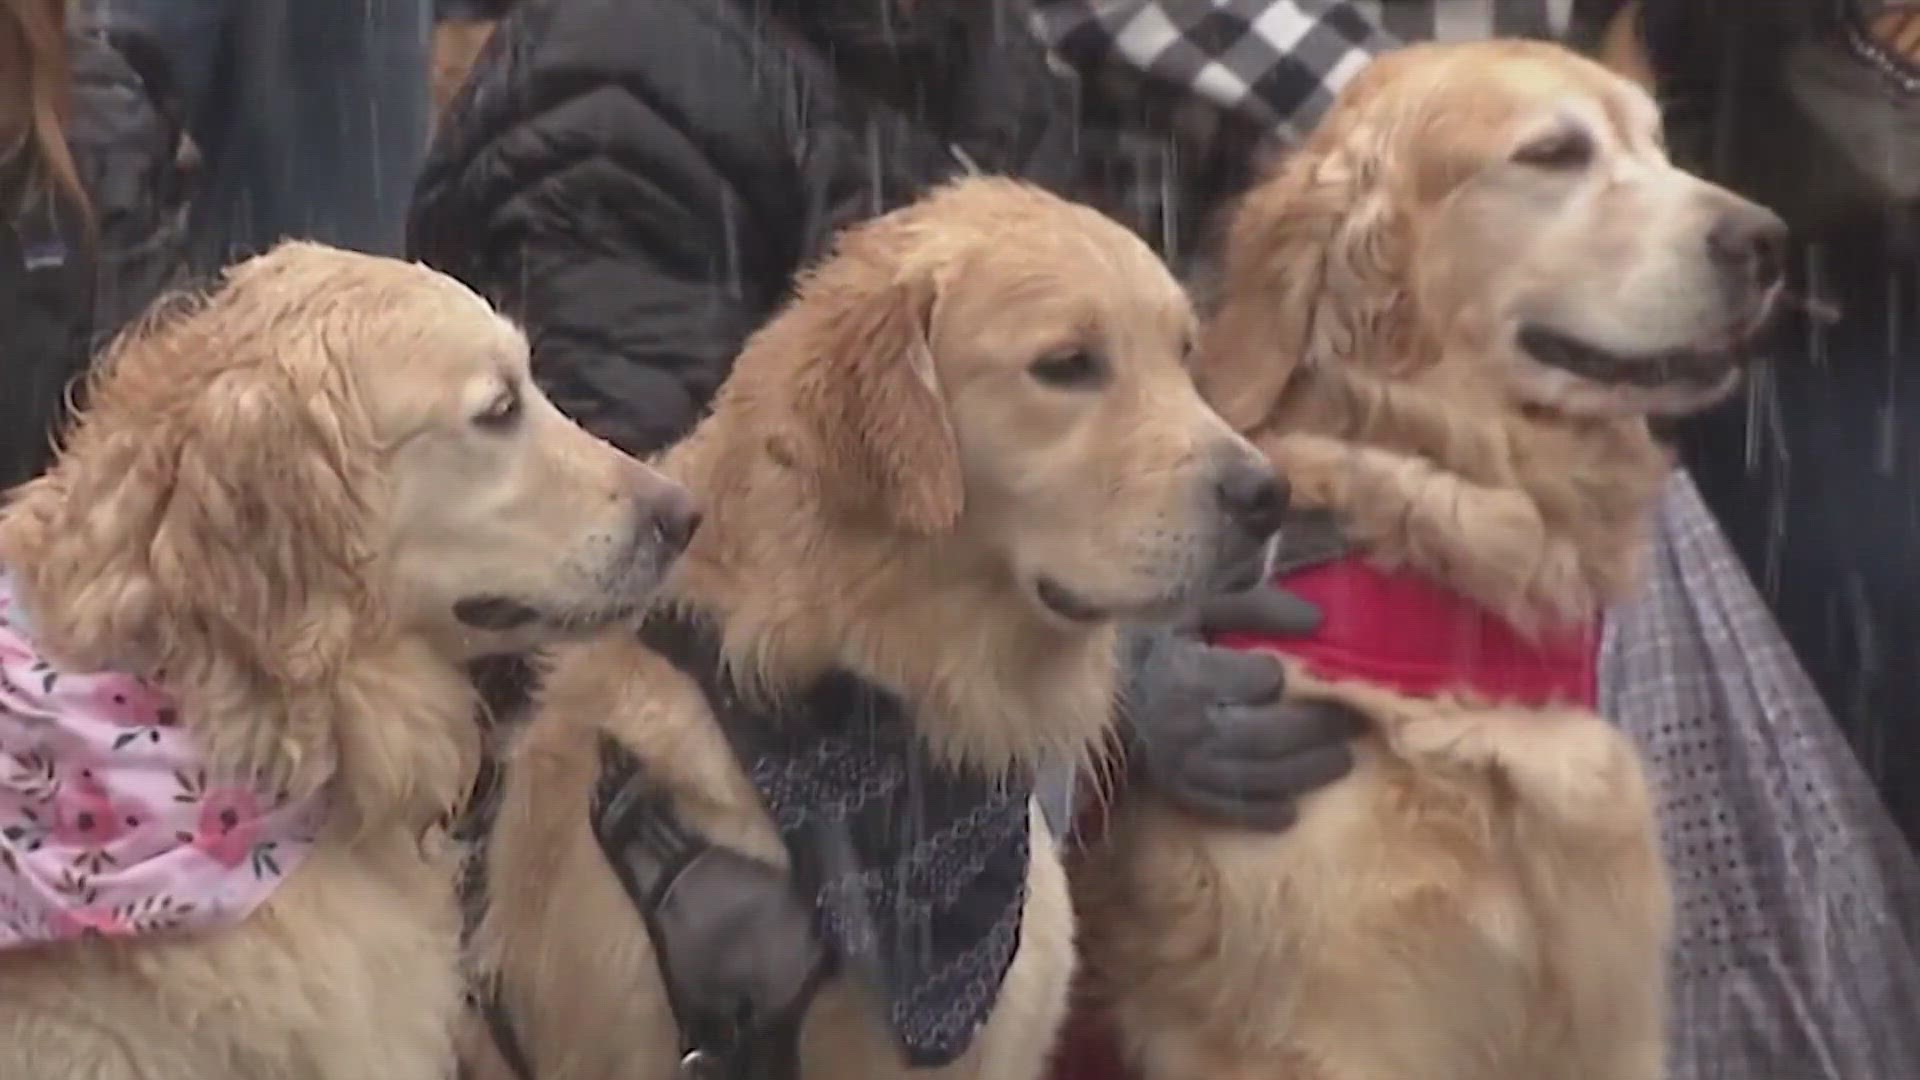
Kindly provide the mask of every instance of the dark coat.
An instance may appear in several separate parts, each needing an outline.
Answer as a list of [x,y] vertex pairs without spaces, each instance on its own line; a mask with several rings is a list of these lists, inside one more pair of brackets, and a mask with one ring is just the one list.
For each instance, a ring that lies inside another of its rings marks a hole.
[[435,20],[499,20],[514,6],[515,0],[435,0],[432,8]]
[[505,19],[444,121],[415,194],[408,239],[412,255],[467,282],[524,324],[533,343],[536,376],[563,411],[628,452],[653,452],[685,434],[698,421],[746,338],[785,299],[796,271],[821,254],[837,228],[913,199],[929,186],[975,167],[1067,190],[1074,174],[1072,81],[1053,71],[1013,8],[994,0],[921,0],[917,23],[877,25],[878,0],[526,0]]
[[91,239],[74,208],[46,195],[43,184],[28,190],[19,167],[0,177],[0,289],[0,366],[5,373],[0,402],[0,491],[42,472],[51,459],[50,436],[61,419],[67,389],[84,370],[93,351],[174,281],[183,263],[184,193],[180,127],[160,68],[136,41],[81,29],[70,37],[70,57],[75,83],[67,135],[97,228]]

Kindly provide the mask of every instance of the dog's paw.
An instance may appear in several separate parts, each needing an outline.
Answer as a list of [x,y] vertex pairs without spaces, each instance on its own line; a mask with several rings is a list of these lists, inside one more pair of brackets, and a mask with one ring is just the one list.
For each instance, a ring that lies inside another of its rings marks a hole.
[[1630,740],[1605,720],[1584,710],[1560,709],[1527,710],[1462,708],[1449,714],[1426,717],[1404,726],[1398,741],[1409,758],[1451,767],[1486,769],[1524,805],[1567,828],[1638,829],[1651,817],[1651,799],[1640,756]]
[[1336,440],[1310,434],[1296,433],[1278,438],[1263,446],[1272,462],[1288,481],[1296,506],[1336,510],[1347,502],[1346,492],[1353,480],[1358,461],[1351,447]]
[[1588,712],[1563,711],[1539,714],[1535,724],[1514,740],[1506,761],[1516,789],[1526,801],[1568,827],[1639,831],[1653,818],[1652,799],[1642,760],[1632,741],[1605,719]]
[[1416,766],[1452,772],[1497,770],[1505,764],[1506,740],[1489,717],[1469,712],[1438,708],[1430,713],[1409,717],[1392,731],[1390,742],[1397,754]]

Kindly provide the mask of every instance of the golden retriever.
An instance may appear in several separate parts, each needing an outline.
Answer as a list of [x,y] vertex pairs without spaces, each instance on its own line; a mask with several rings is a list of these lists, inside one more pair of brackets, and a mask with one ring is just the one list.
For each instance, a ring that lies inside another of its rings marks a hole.
[[[1247,197],[1231,232],[1223,297],[1196,364],[1203,394],[1282,469],[1300,504],[1324,508],[1372,563],[1439,583],[1527,634],[1588,625],[1635,584],[1648,519],[1671,466],[1646,420],[1716,402],[1737,380],[1736,348],[1761,325],[1777,294],[1784,228],[1773,214],[1675,168],[1663,152],[1658,109],[1643,89],[1555,45],[1492,42],[1408,48],[1363,71],[1307,145]],[[1373,719],[1353,775],[1304,800],[1298,825],[1280,836],[1226,833],[1144,798],[1127,802],[1081,875],[1086,959],[1128,1060],[1149,1080],[1234,1077],[1265,1080],[1656,1080],[1663,1074],[1663,954],[1670,909],[1648,786],[1629,740],[1584,708],[1533,708],[1462,696],[1415,697],[1360,683],[1321,684],[1302,674],[1295,691],[1343,700]]]
[[113,347],[53,469],[16,492],[0,517],[0,552],[44,654],[79,670],[154,674],[199,742],[209,774],[272,777],[296,795],[320,794],[329,811],[311,852],[254,914],[228,929],[52,944],[0,953],[0,1074],[12,1080],[445,1080],[461,990],[450,848],[437,824],[466,795],[480,740],[465,664],[482,654],[523,649],[624,618],[647,601],[697,519],[686,491],[572,425],[531,384],[524,336],[463,285],[417,265],[293,242],[237,266],[205,297],[170,304]]
[[[1285,496],[1263,457],[1201,401],[1183,361],[1198,331],[1187,297],[1147,246],[1110,219],[1012,180],[964,180],[842,235],[834,255],[803,279],[795,299],[747,344],[709,419],[664,458],[664,471],[703,492],[707,518],[664,591],[674,609],[704,612],[721,625],[726,669],[744,694],[789,696],[830,670],[848,670],[891,690],[909,704],[917,737],[937,760],[1003,774],[1088,759],[1107,735],[1116,692],[1115,620],[1168,614],[1219,588],[1258,581]],[[476,946],[540,1080],[644,1080],[674,1076],[681,1049],[645,928],[592,836],[587,816],[601,732],[619,740],[657,781],[682,819],[713,842],[785,867],[787,851],[694,682],[634,640],[607,640],[560,651],[533,721],[512,760],[491,847],[490,900]],[[1019,947],[989,1018],[957,1060],[932,1075],[1017,1080],[1039,1077],[1064,1014],[1075,955],[1066,880],[1044,824],[1035,810]],[[802,1077],[893,1078],[908,1072],[876,996],[838,975],[814,999],[802,1033]]]

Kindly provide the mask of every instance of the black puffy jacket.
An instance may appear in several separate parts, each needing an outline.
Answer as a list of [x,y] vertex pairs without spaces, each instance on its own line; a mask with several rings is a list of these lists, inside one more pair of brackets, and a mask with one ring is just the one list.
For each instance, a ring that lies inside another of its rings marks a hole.
[[912,200],[929,185],[972,168],[1024,177],[1060,190],[1072,184],[1072,83],[1054,72],[1020,20],[1024,10],[1001,0],[919,0],[915,21],[881,26],[881,0],[525,0],[503,22],[444,119],[414,198],[408,237],[412,255],[469,283],[526,326],[534,347],[536,376],[561,408],[601,436],[636,454],[661,449],[698,421],[743,343],[784,298],[796,271],[818,255],[838,227]]
[[0,285],[0,491],[12,487],[41,472],[50,461],[50,435],[61,419],[67,389],[83,371],[93,351],[174,281],[184,265],[184,192],[180,130],[162,69],[138,42],[85,26],[69,36],[74,88],[67,138],[97,226],[91,240],[74,209],[25,188],[20,167],[0,173]]

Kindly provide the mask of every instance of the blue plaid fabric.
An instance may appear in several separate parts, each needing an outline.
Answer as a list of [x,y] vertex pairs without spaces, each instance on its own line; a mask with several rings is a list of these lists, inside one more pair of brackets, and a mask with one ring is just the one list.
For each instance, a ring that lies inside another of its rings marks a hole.
[[1640,743],[1662,792],[1663,833],[1679,916],[1673,961],[1670,1077],[1674,1080],[1883,1080],[1920,1073],[1920,867],[1690,479],[1673,480],[1655,529],[1650,577],[1638,599],[1610,613],[1602,651],[1602,707]]

